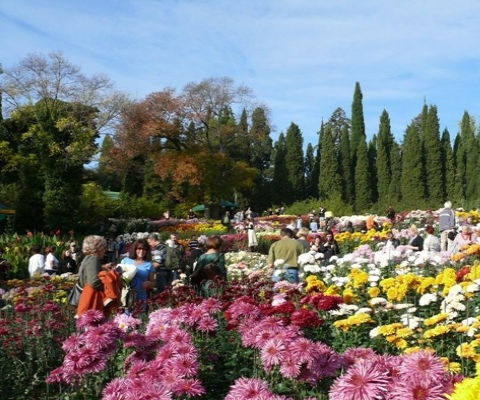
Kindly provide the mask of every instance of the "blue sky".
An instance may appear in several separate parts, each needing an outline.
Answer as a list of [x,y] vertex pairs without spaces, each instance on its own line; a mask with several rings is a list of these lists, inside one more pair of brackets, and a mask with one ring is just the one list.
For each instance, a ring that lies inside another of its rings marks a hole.
[[31,53],[47,54],[53,51],[62,51],[66,59],[79,66],[85,74],[106,74],[121,90],[140,100],[150,93],[170,87],[180,92],[187,83],[214,77],[231,77],[236,85],[244,85],[252,89],[257,101],[269,107],[274,140],[294,122],[301,130],[306,143],[317,144],[321,121],[328,119],[337,107],[342,107],[350,117],[355,81],[361,84],[367,139],[378,131],[379,119],[384,108],[389,112],[393,134],[401,141],[406,127],[421,110],[424,103],[437,106],[441,130],[448,128],[452,137],[457,133],[459,122],[465,110],[479,122],[480,106],[480,0],[396,0],[101,0],[17,0],[3,1],[0,7],[0,61],[5,68],[12,66]]

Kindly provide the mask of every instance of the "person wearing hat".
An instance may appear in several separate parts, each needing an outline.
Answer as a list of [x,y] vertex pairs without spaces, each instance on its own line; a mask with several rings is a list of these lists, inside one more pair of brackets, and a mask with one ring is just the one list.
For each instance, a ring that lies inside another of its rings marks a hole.
[[450,240],[448,234],[456,227],[455,220],[455,215],[452,209],[452,202],[448,201],[444,203],[444,208],[439,212],[438,217],[438,227],[440,234],[440,239],[441,251],[447,251],[452,245],[454,241]]

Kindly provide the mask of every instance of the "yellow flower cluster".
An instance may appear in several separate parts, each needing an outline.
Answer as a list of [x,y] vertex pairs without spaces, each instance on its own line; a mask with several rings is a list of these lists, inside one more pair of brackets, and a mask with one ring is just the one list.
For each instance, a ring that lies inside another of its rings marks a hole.
[[399,349],[403,349],[407,348],[408,344],[405,339],[412,336],[414,332],[412,329],[406,327],[401,323],[391,323],[393,324],[382,325],[375,328],[371,335],[375,337],[378,336],[383,336],[387,342],[393,344]]
[[423,336],[426,340],[431,339],[445,334],[449,332],[450,332],[450,327],[446,325],[438,325],[433,328],[425,331],[424,330]]
[[344,332],[348,332],[350,328],[354,326],[358,326],[369,323],[374,323],[374,321],[372,320],[370,315],[365,313],[357,313],[359,314],[352,315],[345,319],[335,321],[333,324],[336,328],[340,329]]
[[476,376],[473,378],[466,378],[461,381],[455,385],[453,393],[449,395],[447,394],[444,396],[449,400],[478,400],[480,391],[480,363],[476,363]]

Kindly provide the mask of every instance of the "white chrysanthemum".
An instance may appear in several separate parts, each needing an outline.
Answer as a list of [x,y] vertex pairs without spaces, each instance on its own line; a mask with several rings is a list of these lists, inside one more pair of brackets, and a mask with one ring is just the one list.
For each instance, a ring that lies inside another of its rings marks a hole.
[[411,329],[416,329],[419,325],[422,320],[422,318],[417,317],[410,314],[404,314],[400,316],[401,321],[403,325]]
[[354,269],[361,269],[362,267],[362,265],[358,263],[355,263],[351,265],[351,269],[353,270]]
[[338,287],[342,287],[348,283],[350,281],[349,278],[345,277],[332,277],[332,283]]
[[379,332],[380,327],[376,327],[371,330],[370,329],[369,336],[372,338],[374,338],[378,336],[379,335],[378,331]]
[[408,260],[403,260],[402,262],[401,260],[400,267],[405,268],[409,268],[410,263],[409,262]]
[[417,311],[417,307],[409,307],[411,308],[407,309],[407,313],[413,314],[414,313]]
[[422,306],[427,306],[437,301],[437,294],[435,293],[427,293],[423,295],[422,295],[419,300],[419,305]]
[[351,315],[357,311],[359,307],[355,305],[351,304],[340,303],[337,310],[331,310],[329,313],[334,316],[340,316]]
[[335,265],[327,265],[326,267],[325,265],[325,270],[329,272],[333,272],[335,269]]
[[448,313],[450,313],[453,311],[464,311],[466,310],[466,306],[462,302],[456,301],[452,301],[448,303],[447,303],[445,307],[445,311]]
[[367,307],[361,307],[363,308],[359,308],[355,313],[355,314],[359,314],[363,313],[365,314],[369,314],[373,313],[373,310],[371,308]]
[[331,256],[329,260],[330,263],[336,263],[336,262],[338,259],[338,257],[334,255],[335,256]]
[[368,280],[369,283],[375,283],[379,281],[380,279],[380,277],[376,275],[369,275]]
[[478,322],[477,318],[470,317],[461,321],[461,324],[465,326],[470,326],[475,323]]
[[310,253],[304,253],[299,255],[297,260],[299,265],[302,266],[304,266],[308,264],[315,264],[315,260],[314,256]]
[[409,303],[400,303],[398,304],[394,304],[392,308],[396,310],[402,310],[407,309],[413,306],[413,304]]
[[464,291],[461,285],[456,284],[458,285],[453,285],[449,290],[448,296],[454,295],[457,294],[463,294],[464,292]]
[[472,283],[466,287],[465,290],[468,293],[472,293],[476,292],[480,290],[480,286],[479,285],[475,283]]
[[321,270],[320,266],[316,265],[317,264],[312,265],[310,264],[306,264],[308,265],[304,265],[303,268],[304,272],[312,273],[313,274],[317,274],[321,272]]
[[284,265],[285,262],[286,261],[282,259],[278,259],[274,261],[274,267],[280,267]]
[[385,306],[390,303],[388,301],[388,300],[382,297],[375,297],[370,300],[370,304],[373,306]]

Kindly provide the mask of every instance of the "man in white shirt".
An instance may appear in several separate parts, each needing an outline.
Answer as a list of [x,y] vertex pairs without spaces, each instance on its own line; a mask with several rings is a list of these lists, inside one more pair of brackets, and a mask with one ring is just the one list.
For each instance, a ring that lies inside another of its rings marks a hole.
[[45,263],[45,256],[41,253],[41,249],[39,245],[33,245],[31,250],[33,254],[32,255],[29,259],[28,272],[29,270],[30,277],[38,276],[43,274],[44,273]]

